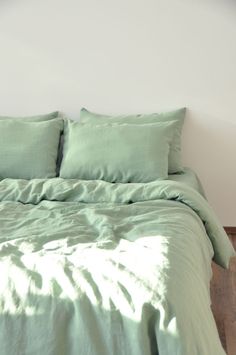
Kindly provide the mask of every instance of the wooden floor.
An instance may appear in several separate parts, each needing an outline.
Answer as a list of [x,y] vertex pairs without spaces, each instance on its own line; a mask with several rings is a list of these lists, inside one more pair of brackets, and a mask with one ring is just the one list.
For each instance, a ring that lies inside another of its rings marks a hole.
[[[228,355],[236,355],[236,260],[233,259],[230,266],[230,270],[225,270],[213,263],[213,277],[211,285],[211,290],[212,308],[218,329],[219,333],[223,346],[226,351]],[[236,235],[232,236],[229,236],[234,245],[236,250]]]

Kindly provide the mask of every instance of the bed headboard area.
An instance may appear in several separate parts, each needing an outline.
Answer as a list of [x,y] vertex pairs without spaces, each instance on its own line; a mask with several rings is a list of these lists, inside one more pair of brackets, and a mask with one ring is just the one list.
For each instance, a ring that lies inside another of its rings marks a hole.
[[236,74],[235,66],[236,58],[236,4],[233,0],[217,1],[210,0],[200,1],[174,0],[170,3],[164,0],[154,1],[126,1],[94,0],[84,1],[28,0],[16,1],[10,0],[0,2],[0,46],[1,50],[0,63],[0,115],[17,116],[28,116],[40,112],[62,111],[70,118],[77,120],[82,106],[89,107],[92,111],[115,115],[119,114],[148,113],[172,110],[181,107],[188,107],[183,134],[182,148],[184,165],[194,169],[203,183],[208,199],[224,226],[236,226],[236,166],[235,162],[236,146],[236,112],[235,108],[236,96],[235,90]]

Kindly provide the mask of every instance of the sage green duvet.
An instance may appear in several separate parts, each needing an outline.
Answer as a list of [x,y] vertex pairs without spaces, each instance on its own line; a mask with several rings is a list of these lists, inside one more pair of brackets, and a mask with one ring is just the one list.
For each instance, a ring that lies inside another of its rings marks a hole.
[[5,179],[0,182],[0,355],[178,355],[224,355],[210,308],[209,283],[211,276],[211,258],[226,268],[234,252],[223,231],[205,199],[194,189],[180,182],[166,180],[143,184],[115,184],[98,181],[65,180],[56,178],[47,180],[17,180]]

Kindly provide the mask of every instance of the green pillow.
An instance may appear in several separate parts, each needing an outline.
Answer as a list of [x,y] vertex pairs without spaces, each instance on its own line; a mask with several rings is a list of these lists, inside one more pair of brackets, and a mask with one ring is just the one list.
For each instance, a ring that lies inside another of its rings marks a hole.
[[0,147],[0,178],[32,179],[35,178],[50,178],[56,176],[56,164],[60,134],[63,128],[63,122],[60,118],[48,121],[40,122],[27,122],[20,120],[0,120],[0,130],[1,134]]
[[177,122],[167,122],[143,125],[116,124],[92,125],[83,124],[71,121],[66,121],[64,131],[64,145],[63,156],[60,173],[60,177],[65,178],[91,180],[103,180],[111,182],[147,182],[159,179],[164,179],[168,178],[168,162],[169,144],[173,137]]
[[181,161],[181,139],[182,129],[184,122],[186,108],[182,108],[177,110],[164,113],[143,114],[133,115],[110,116],[93,113],[89,111],[84,108],[82,108],[80,112],[80,122],[83,123],[95,124],[97,125],[107,123],[119,123],[138,124],[142,124],[162,122],[177,121],[176,126],[175,134],[173,135],[173,139],[170,146],[169,158],[168,167],[169,174],[183,171],[183,167]]
[[37,115],[33,116],[22,116],[18,117],[6,116],[0,116],[0,120],[5,120],[14,119],[12,120],[18,119],[29,122],[34,122],[49,121],[49,120],[57,118],[59,116],[59,112],[57,111],[55,111],[48,114]]

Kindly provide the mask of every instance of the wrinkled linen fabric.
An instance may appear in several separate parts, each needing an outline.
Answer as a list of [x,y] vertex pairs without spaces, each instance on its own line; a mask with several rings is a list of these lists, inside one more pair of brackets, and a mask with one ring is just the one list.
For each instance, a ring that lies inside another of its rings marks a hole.
[[0,182],[0,355],[147,355],[224,355],[210,307],[209,284],[211,276],[211,258],[226,268],[234,252],[224,232],[207,202],[198,192],[182,183],[173,181],[160,181],[144,184],[114,184],[101,181],[81,181],[56,178],[47,180],[17,180],[5,179]]
[[198,176],[194,170],[188,167],[184,167],[182,173],[174,174],[169,174],[168,176],[168,180],[180,182],[185,184],[191,187],[197,191],[204,197],[206,198],[206,194],[203,187],[201,182]]

